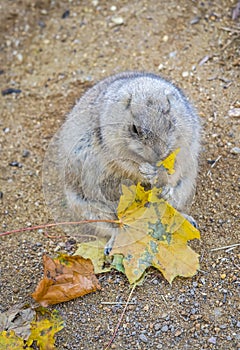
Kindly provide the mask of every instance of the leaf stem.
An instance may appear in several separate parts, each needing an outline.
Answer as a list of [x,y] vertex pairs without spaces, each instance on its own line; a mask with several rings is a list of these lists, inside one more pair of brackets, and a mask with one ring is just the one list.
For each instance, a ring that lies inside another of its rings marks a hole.
[[54,227],[62,225],[76,225],[86,223],[95,223],[97,222],[102,223],[100,222],[107,223],[113,223],[121,225],[123,221],[119,220],[97,219],[99,220],[85,220],[69,222],[62,222],[54,223],[39,225],[31,227],[27,227],[13,230],[0,233],[0,236],[10,235],[10,234],[22,232],[26,231],[30,231],[38,229],[46,228],[50,227]]

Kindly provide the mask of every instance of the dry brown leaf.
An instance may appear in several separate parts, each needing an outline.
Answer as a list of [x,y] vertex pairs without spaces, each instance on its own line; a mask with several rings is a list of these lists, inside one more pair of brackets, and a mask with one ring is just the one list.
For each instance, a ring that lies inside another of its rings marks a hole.
[[58,258],[52,259],[45,255],[43,256],[44,270],[44,278],[41,280],[32,296],[33,298],[43,306],[55,304],[70,300],[89,293],[95,292],[97,289],[101,289],[100,285],[94,273],[94,269],[90,259],[85,259],[79,256],[70,256],[61,254]]

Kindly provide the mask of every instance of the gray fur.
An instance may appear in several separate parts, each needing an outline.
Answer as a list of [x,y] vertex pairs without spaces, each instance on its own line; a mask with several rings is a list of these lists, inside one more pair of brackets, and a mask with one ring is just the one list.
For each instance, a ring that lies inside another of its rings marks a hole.
[[[181,91],[171,83],[154,74],[134,72],[127,72],[112,76],[100,82],[86,92],[78,102],[68,116],[61,130],[59,141],[59,161],[69,207],[76,219],[115,219],[117,205],[121,194],[120,190],[122,182],[128,184],[141,182],[148,188],[154,184],[163,187],[163,195],[177,210],[187,212],[190,206],[194,194],[198,163],[198,157],[200,145],[200,121],[195,111]],[[174,175],[167,175],[166,171],[156,169],[156,163],[165,158],[177,148],[181,148],[176,160]],[[101,236],[115,236],[117,229],[110,224],[99,224],[94,226],[89,225],[85,227],[85,232],[89,231]]]

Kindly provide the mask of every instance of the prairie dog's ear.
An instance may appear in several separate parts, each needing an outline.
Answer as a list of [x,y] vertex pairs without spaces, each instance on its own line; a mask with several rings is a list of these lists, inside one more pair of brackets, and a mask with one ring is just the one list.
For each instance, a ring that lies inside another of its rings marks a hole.
[[178,97],[176,93],[175,92],[166,90],[165,93],[167,99],[170,106],[170,108],[178,103]]

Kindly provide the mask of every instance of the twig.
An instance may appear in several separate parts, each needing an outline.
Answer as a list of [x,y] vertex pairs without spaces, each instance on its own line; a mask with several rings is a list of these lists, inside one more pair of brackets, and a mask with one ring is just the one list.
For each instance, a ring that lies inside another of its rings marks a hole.
[[238,33],[236,34],[240,33],[240,29],[237,27],[231,27],[233,28],[227,27],[220,27],[220,29],[233,33]]
[[225,51],[226,48],[232,44],[235,40],[239,38],[240,37],[235,37],[233,38],[228,42],[220,49],[223,51]]
[[[126,302],[120,302],[114,301],[116,302],[101,302],[102,305],[125,305],[128,303]],[[136,303],[134,302],[129,302],[128,305],[136,305]]]
[[128,298],[125,306],[119,319],[118,323],[116,327],[113,335],[106,347],[105,346],[104,350],[108,350],[113,342],[115,338],[122,321],[124,315],[128,306],[134,290],[136,286],[136,284],[134,284]]
[[240,243],[237,243],[232,245],[220,247],[218,248],[214,248],[209,251],[216,251],[232,248],[236,248],[234,247],[240,246]]
[[221,158],[222,157],[220,154],[211,166],[211,169],[208,170],[207,175],[208,177],[211,173],[211,170]]
[[4,232],[0,233],[0,237],[1,236],[9,235],[13,233],[17,233],[21,232],[28,231],[45,228],[50,227],[54,227],[62,225],[76,225],[86,223],[97,223],[95,222],[102,223],[110,223],[121,224],[123,223],[119,220],[102,220],[98,219],[100,220],[85,220],[69,222],[63,222],[47,224],[30,227],[27,227],[9,231]]

